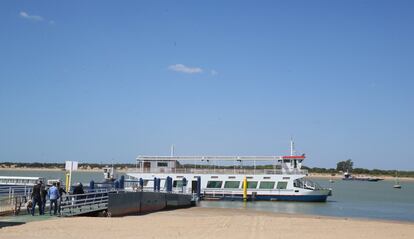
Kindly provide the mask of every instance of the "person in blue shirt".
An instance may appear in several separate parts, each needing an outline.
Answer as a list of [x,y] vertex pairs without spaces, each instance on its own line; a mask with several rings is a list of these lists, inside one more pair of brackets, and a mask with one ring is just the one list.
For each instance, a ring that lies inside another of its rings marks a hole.
[[56,183],[53,183],[53,186],[49,188],[47,194],[49,198],[50,202],[50,215],[52,215],[52,207],[54,211],[54,215],[58,214],[57,213],[58,208],[57,204],[59,197],[60,197],[58,188],[56,187]]

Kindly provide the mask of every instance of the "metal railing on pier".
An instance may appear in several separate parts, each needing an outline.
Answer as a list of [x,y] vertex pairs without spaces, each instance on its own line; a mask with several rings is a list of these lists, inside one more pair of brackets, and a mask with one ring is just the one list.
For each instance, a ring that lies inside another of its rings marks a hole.
[[12,214],[16,215],[19,214],[20,210],[25,207],[25,204],[30,197],[32,190],[32,186],[30,185],[4,185],[0,186],[0,215],[5,215]]
[[31,185],[1,185],[0,188],[0,198],[8,197],[10,198],[14,196],[28,196],[31,194],[33,186]]

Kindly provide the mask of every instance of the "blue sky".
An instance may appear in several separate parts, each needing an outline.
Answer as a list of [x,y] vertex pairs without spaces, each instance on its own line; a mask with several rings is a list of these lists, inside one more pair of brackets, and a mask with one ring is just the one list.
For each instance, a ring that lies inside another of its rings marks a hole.
[[414,170],[414,82],[414,29],[414,1],[121,1],[0,1],[0,161],[24,161],[61,162],[69,159],[84,162],[133,162],[137,154],[168,155],[170,144],[176,145],[176,154],[249,155],[280,155],[289,153],[289,139],[294,136],[298,151],[308,155],[307,166],[334,167],[338,161],[352,158],[356,167]]

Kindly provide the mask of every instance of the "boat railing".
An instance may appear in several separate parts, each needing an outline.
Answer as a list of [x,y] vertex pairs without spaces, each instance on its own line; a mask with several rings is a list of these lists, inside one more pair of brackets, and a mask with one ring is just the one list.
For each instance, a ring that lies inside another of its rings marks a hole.
[[136,172],[136,170],[133,172],[144,173],[163,173],[186,174],[234,174],[253,175],[257,175],[272,174],[276,175],[287,174],[298,175],[296,174],[305,175],[309,174],[307,170],[297,169],[286,170],[284,169],[260,169],[240,168],[236,168],[232,169],[228,168],[138,168]]
[[[136,182],[125,181],[125,191],[132,191],[151,192],[168,192],[167,189],[166,185],[164,185],[158,190],[154,190],[154,186],[153,185],[149,186],[146,186],[140,187],[137,180]],[[188,190],[192,189],[188,186],[180,186],[176,187],[173,187],[171,191],[169,193],[183,194],[187,194],[192,193]],[[154,181],[152,180],[146,180],[149,181]],[[164,178],[161,180],[165,180],[165,178]]]
[[320,190],[324,189],[317,183],[311,180],[302,178],[301,178],[294,180],[294,187],[299,188],[307,189],[312,190]]

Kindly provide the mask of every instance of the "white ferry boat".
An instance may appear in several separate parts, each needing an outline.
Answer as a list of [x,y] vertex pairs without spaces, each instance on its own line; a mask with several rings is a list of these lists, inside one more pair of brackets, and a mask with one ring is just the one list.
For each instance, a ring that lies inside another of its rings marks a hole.
[[14,194],[14,195],[21,194],[25,195],[30,192],[32,188],[38,181],[43,181],[44,183],[45,178],[41,177],[35,177],[15,176],[0,176],[0,198]]
[[45,181],[45,178],[41,177],[36,177],[16,176],[0,176],[0,186],[31,186],[35,185],[38,181]]
[[[291,142],[291,155],[287,156],[174,156],[172,152],[172,156],[138,156],[136,172],[127,173],[129,180],[142,181],[143,187],[149,189],[154,187],[154,178],[161,179],[160,188],[167,188],[166,177],[171,177],[173,181],[173,190],[183,190],[194,193],[199,190],[202,198],[206,199],[229,200],[235,200],[242,199],[245,191],[248,200],[291,201],[325,202],[331,194],[331,189],[322,188],[317,184],[306,178],[308,174],[307,170],[301,169],[302,163],[306,155],[294,155],[293,146],[293,142]],[[244,190],[243,181],[247,179],[247,192]],[[186,181],[188,185],[183,185]],[[197,185],[201,186],[198,190]],[[272,164],[272,168],[268,167]]]

